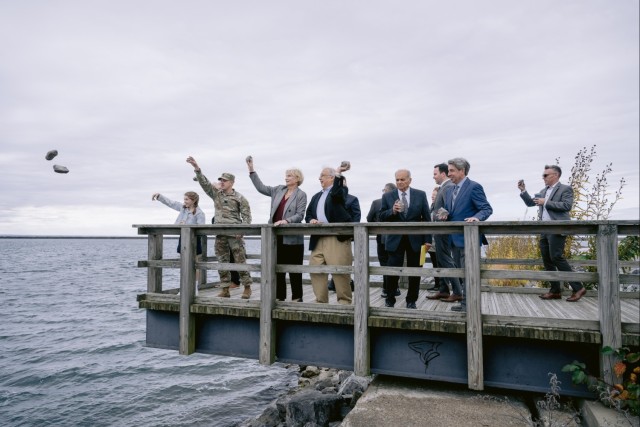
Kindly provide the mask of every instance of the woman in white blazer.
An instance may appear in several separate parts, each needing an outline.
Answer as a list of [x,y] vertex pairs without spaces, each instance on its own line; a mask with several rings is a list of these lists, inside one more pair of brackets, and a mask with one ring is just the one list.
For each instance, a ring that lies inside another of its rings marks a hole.
[[[257,191],[271,198],[271,207],[268,223],[276,226],[280,226],[291,223],[301,223],[304,217],[307,203],[307,194],[298,187],[303,183],[304,178],[302,172],[296,168],[292,168],[285,171],[285,185],[271,186],[264,185],[254,169],[253,160],[249,155],[246,160],[250,174],[250,178]],[[304,235],[299,235],[277,236],[277,264],[302,265],[304,256]],[[292,301],[302,302],[303,295],[302,286],[302,273],[288,273],[291,286]],[[286,298],[286,284],[285,273],[276,273],[276,299],[283,302]]]

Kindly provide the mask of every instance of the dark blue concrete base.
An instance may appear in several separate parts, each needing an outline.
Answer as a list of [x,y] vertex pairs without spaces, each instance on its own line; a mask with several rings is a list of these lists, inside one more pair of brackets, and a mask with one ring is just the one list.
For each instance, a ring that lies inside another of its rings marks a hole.
[[277,342],[276,353],[278,362],[320,366],[348,370],[353,370],[354,362],[353,326],[347,325],[320,324],[301,322],[278,321],[276,329]]
[[259,341],[260,335],[259,326],[260,324],[259,319],[228,316],[210,316],[200,315],[196,317],[196,351],[203,353],[257,359],[259,358]]

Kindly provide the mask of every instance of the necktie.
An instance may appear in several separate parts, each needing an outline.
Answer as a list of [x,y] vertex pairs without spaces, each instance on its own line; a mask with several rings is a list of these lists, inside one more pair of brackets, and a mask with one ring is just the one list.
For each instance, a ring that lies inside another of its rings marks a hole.
[[460,187],[457,185],[455,185],[453,193],[452,204],[452,208],[455,204],[455,200],[458,194]]
[[408,206],[406,196],[406,192],[402,192],[402,197],[403,209],[403,213],[406,213],[407,209],[408,211]]

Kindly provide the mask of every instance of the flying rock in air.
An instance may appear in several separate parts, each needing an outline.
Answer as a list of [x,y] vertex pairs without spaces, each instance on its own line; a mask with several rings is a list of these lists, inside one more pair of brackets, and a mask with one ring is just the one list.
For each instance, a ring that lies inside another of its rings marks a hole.
[[56,173],[60,173],[65,174],[69,172],[69,170],[67,167],[58,165],[54,165],[53,168]]
[[58,151],[56,150],[52,150],[46,153],[45,159],[49,161],[56,157],[58,155]]

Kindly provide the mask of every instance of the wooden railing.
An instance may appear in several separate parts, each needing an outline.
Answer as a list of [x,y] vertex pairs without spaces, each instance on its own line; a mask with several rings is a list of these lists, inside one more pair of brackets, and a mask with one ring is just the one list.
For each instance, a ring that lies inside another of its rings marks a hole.
[[[139,234],[148,234],[148,260],[139,262],[139,266],[148,268],[147,293],[162,293],[162,269],[180,267],[180,331],[179,350],[181,354],[192,354],[195,349],[195,321],[190,309],[195,300],[195,272],[198,268],[205,276],[208,269],[217,269],[260,272],[261,292],[260,307],[260,334],[259,357],[261,364],[272,364],[275,360],[275,329],[272,312],[281,304],[275,300],[276,272],[353,274],[355,285],[354,302],[352,306],[330,308],[320,304],[303,304],[313,310],[352,310],[354,327],[354,371],[359,375],[368,375],[370,371],[369,318],[370,310],[369,291],[371,275],[428,276],[465,278],[466,285],[467,312],[456,314],[466,322],[468,377],[469,389],[483,390],[483,332],[481,302],[481,280],[486,279],[509,279],[577,281],[598,283],[599,319],[602,346],[620,347],[622,343],[620,296],[620,283],[638,283],[638,275],[620,275],[617,247],[619,236],[640,235],[640,221],[554,221],[550,222],[496,222],[394,223],[320,224],[316,225],[292,224],[282,227],[266,225],[208,225],[190,226],[168,225],[136,225]],[[480,235],[530,235],[541,233],[596,236],[597,245],[597,272],[557,272],[522,270],[501,270],[482,268],[486,261],[481,259]],[[463,233],[465,238],[465,269],[389,267],[370,266],[369,253],[370,236],[378,234],[448,234]],[[354,239],[354,266],[276,265],[276,238],[281,235],[352,235]],[[235,235],[260,236],[261,244],[260,264],[234,264],[214,262],[208,260],[196,261],[196,237],[210,235]],[[181,239],[181,253],[179,261],[162,260],[164,235],[179,235]],[[614,359],[609,356],[601,356],[601,366],[605,379],[612,380]]]

